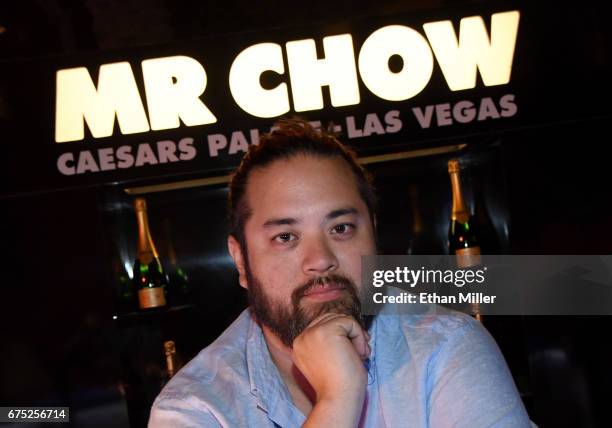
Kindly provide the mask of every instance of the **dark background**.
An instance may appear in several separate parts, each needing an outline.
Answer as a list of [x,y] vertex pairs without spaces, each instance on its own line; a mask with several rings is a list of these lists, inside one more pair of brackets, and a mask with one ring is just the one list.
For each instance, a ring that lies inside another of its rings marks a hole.
[[[135,222],[130,198],[119,185],[111,185],[19,196],[0,199],[3,270],[0,357],[0,405],[70,405],[73,426],[139,426],[147,419],[147,406],[163,382],[162,340],[172,338],[185,361],[216,337],[246,304],[225,249],[225,196],[224,185],[148,194],[152,233],[166,264],[169,242],[174,246],[179,264],[188,272],[193,292],[190,305],[160,313],[142,315],[121,307],[115,294],[128,273],[135,253]],[[611,42],[606,13],[592,2],[573,4],[546,2],[511,3],[527,10],[529,35],[522,43],[524,55],[518,68],[519,109],[529,112],[514,129],[488,130],[454,138],[452,129],[431,139],[435,145],[468,144],[462,152],[372,165],[381,197],[380,249],[386,253],[445,251],[451,197],[445,165],[450,156],[461,157],[470,204],[474,207],[480,190],[501,251],[516,254],[611,254],[612,224],[608,154],[610,109]],[[258,3],[256,7],[247,2],[125,1],[2,1],[0,14],[0,60],[4,63],[60,55],[67,56],[162,44],[216,34],[321,23],[333,28],[349,19],[380,14],[411,13],[439,15],[464,5],[488,9],[489,2],[360,2]],[[543,427],[603,427],[612,425],[607,403],[612,377],[609,317],[502,317],[485,322],[502,348],[534,422]],[[0,122],[9,129],[1,135],[5,163],[17,136],[13,132],[20,119],[11,115],[14,110],[0,92]]]

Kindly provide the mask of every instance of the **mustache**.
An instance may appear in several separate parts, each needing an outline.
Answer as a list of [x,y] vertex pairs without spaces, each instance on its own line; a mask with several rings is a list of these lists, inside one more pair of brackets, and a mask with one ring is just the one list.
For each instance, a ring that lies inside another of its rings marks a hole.
[[298,305],[300,301],[310,289],[316,286],[332,283],[339,285],[346,290],[357,299],[357,291],[353,282],[345,276],[337,274],[332,274],[325,276],[317,277],[313,278],[296,288],[292,293],[291,300],[295,308]]

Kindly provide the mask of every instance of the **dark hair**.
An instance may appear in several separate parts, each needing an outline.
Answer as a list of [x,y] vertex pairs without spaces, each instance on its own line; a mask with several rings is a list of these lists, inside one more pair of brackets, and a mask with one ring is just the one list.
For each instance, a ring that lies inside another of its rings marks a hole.
[[258,145],[252,145],[233,174],[230,181],[229,204],[230,233],[241,245],[243,252],[247,251],[244,233],[245,224],[251,214],[251,210],[245,199],[246,186],[251,171],[257,168],[262,168],[279,159],[288,159],[301,154],[324,157],[338,157],[344,159],[351,168],[356,179],[358,191],[368,209],[373,226],[375,225],[376,199],[371,174],[360,165],[354,152],[347,148],[333,135],[323,130],[316,129],[304,120],[292,118],[280,120],[275,125],[272,132],[262,135]]

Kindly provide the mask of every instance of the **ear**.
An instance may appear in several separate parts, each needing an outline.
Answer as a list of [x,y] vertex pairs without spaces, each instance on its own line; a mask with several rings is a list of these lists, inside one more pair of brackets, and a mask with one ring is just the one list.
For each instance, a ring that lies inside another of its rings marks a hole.
[[238,271],[239,277],[239,282],[242,287],[248,288],[247,275],[246,277],[245,259],[240,245],[236,239],[230,234],[227,241],[228,246],[228,250]]

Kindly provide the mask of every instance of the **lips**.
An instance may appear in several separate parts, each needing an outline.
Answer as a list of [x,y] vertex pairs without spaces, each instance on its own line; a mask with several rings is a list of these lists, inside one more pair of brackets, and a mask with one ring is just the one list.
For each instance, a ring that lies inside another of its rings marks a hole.
[[318,283],[312,286],[304,292],[304,296],[310,296],[327,293],[335,291],[344,290],[346,286],[333,282],[327,282],[325,283]]

